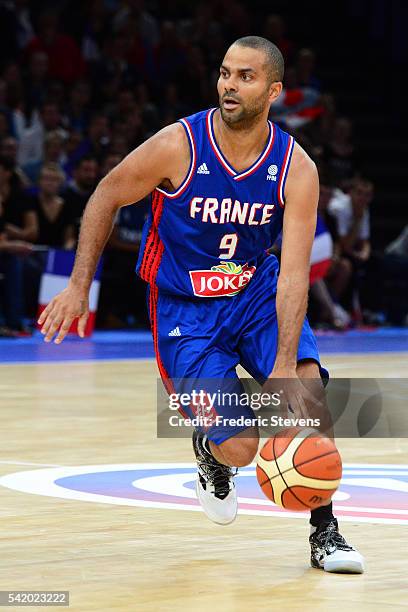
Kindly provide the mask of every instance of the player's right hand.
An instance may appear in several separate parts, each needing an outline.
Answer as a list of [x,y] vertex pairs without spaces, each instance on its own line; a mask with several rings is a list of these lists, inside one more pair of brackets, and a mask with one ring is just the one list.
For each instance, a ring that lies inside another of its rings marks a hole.
[[88,293],[70,285],[54,297],[44,310],[38,320],[38,323],[41,327],[41,332],[45,337],[45,342],[50,342],[57,331],[59,333],[53,343],[58,344],[62,342],[69,330],[74,319],[78,318],[78,336],[84,337],[86,324],[89,314],[89,306]]
[[303,419],[314,418],[316,411],[318,412],[324,409],[325,405],[323,401],[324,395],[324,389],[319,380],[318,384],[311,386],[313,379],[300,379],[295,372],[292,373],[280,372],[272,372],[270,376],[265,382],[263,387],[263,391],[269,393],[279,393],[281,413],[285,417]]

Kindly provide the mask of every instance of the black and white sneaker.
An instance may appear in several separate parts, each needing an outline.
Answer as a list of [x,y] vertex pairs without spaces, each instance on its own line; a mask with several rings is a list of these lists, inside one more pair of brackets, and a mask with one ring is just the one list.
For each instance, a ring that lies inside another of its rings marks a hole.
[[329,522],[324,523],[317,527],[311,527],[311,533],[309,539],[311,550],[311,566],[328,572],[349,573],[364,573],[364,559],[360,553],[347,543],[343,536],[338,532],[338,520],[334,519]]
[[232,478],[237,474],[237,469],[229,467],[219,463],[205,447],[206,441],[206,436],[198,432],[194,432],[193,437],[193,446],[197,461],[198,473],[196,484],[196,488],[197,496],[204,511],[209,518],[216,523],[225,525],[234,521],[236,517],[238,505],[235,484]]

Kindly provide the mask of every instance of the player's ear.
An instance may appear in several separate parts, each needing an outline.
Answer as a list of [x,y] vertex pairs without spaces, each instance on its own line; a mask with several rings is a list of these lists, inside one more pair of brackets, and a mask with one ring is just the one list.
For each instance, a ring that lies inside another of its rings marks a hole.
[[271,104],[279,97],[281,93],[283,88],[283,84],[279,81],[280,82],[272,82],[270,86],[269,99]]

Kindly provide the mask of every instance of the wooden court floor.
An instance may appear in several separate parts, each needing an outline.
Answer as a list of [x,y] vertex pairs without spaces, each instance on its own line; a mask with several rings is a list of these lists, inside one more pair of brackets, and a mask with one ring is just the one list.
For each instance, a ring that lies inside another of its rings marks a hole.
[[[367,572],[362,576],[332,575],[309,568],[308,524],[300,519],[240,515],[233,525],[223,527],[213,524],[200,512],[129,507],[34,495],[0,487],[0,590],[70,590],[70,611],[140,610],[186,611],[303,610],[317,612],[342,608],[357,612],[407,609],[408,540],[406,526],[343,522],[342,531],[367,559]],[[189,439],[157,440],[155,414],[156,365],[151,361],[0,365],[1,422],[0,476],[14,472],[44,467],[147,462],[192,462],[193,456]],[[334,376],[408,376],[408,356],[400,354],[331,356],[325,360]],[[338,443],[345,462],[408,464],[408,440],[343,440]]]

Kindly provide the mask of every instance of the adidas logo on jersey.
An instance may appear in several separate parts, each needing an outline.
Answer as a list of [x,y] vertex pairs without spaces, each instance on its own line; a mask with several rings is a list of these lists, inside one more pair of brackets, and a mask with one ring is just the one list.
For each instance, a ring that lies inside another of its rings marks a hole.
[[207,167],[206,163],[204,163],[200,165],[197,171],[198,174],[210,174],[210,172]]
[[178,325],[175,329],[171,330],[168,334],[168,336],[173,337],[177,336],[181,336],[181,333]]

